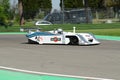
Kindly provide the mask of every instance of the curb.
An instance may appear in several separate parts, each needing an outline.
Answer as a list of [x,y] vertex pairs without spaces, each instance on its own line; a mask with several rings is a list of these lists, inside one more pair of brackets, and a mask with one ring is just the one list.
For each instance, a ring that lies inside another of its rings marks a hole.
[[106,36],[96,35],[94,36],[98,39],[109,40],[120,41],[120,37],[114,36]]

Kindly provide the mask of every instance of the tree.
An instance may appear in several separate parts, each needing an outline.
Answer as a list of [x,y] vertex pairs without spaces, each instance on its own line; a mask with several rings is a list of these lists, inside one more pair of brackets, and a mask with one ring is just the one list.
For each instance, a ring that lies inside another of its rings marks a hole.
[[45,10],[50,9],[52,8],[51,4],[51,0],[23,0],[23,7],[25,18],[26,19],[34,19],[35,15],[39,12],[39,9],[47,9]]
[[2,0],[0,3],[0,24],[5,26],[5,28],[8,22],[9,16],[9,6],[10,8],[9,0]]
[[[39,11],[39,9],[43,8],[46,9],[51,9],[52,5],[51,7],[51,0],[18,0],[19,4],[19,10],[21,18],[19,19],[21,20],[20,23],[22,26],[24,22],[24,18],[27,19],[33,19],[35,16]],[[23,20],[23,21],[22,22],[22,20]]]
[[[85,6],[85,2],[89,3],[88,4],[87,3],[88,7],[93,8],[102,8],[104,6],[102,4],[104,0],[64,0],[64,4],[65,8],[84,8]],[[60,3],[61,9],[62,7],[62,0],[59,1],[61,1]]]
[[3,5],[2,7],[0,3],[0,25],[5,25],[6,23],[7,18],[5,13],[4,12],[4,8]]
[[83,0],[64,0],[64,3],[61,2],[63,1],[61,0],[60,1],[60,5],[62,9],[62,4],[64,5],[64,8],[79,8],[83,7]]
[[18,0],[19,13],[20,17],[20,26],[21,26],[25,23],[23,13],[23,0]]
[[118,18],[118,15],[120,19],[120,0],[114,0],[113,5],[113,10],[115,14],[115,18]]
[[100,3],[101,5],[100,0],[88,0],[88,3],[90,4],[88,4],[90,8],[95,8],[93,9],[97,8],[100,8]]

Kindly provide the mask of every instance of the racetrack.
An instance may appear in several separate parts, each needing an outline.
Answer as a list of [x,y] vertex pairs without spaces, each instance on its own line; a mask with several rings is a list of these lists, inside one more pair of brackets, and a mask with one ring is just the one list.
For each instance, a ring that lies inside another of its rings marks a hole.
[[27,40],[25,36],[26,35],[17,35],[13,34],[9,35],[5,34],[7,35],[0,35],[0,66],[2,66],[20,69],[35,71],[40,72],[44,72],[51,73],[68,75],[85,76],[89,77],[106,78],[111,79],[120,80],[120,41],[100,40],[101,44],[100,45],[88,46],[79,46],[61,45],[45,45],[31,44],[27,44]]

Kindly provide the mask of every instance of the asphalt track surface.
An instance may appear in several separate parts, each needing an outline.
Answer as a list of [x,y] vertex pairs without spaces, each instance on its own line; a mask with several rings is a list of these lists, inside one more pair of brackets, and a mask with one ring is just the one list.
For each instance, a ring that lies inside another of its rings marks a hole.
[[32,44],[28,44],[25,35],[14,35],[16,34],[7,35],[1,34],[0,37],[0,66],[4,66],[7,67],[20,69],[33,71],[42,72],[52,73],[59,74],[69,75],[84,76],[89,77],[104,78],[111,79],[120,80],[120,41],[101,40],[100,39],[101,44],[100,45],[88,46],[80,46],[62,45],[44,45]]

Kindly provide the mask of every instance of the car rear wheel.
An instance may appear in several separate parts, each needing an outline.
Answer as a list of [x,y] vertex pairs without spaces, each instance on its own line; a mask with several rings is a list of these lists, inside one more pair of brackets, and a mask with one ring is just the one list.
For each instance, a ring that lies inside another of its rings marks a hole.
[[70,40],[69,46],[70,45],[78,45],[79,40],[78,39],[76,36],[67,36]]

